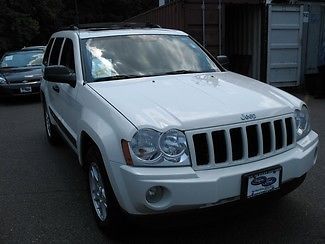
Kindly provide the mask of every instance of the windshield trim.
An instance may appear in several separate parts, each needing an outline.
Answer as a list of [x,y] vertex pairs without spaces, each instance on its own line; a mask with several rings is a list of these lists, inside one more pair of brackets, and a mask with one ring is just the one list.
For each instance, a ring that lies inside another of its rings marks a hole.
[[221,72],[225,72],[226,70],[218,61],[205,47],[190,35],[188,35],[189,38],[197,44],[206,55],[208,55],[208,56],[216,65],[220,71]]

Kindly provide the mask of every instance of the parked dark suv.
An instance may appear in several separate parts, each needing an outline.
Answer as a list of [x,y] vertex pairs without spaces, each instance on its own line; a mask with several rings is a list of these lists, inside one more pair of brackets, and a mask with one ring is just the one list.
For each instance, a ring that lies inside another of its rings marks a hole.
[[44,48],[34,48],[32,49],[25,49],[17,51],[9,52],[5,53],[2,58],[0,64],[0,96],[8,96],[29,95],[36,94],[40,92],[40,82],[42,75],[42,61],[44,53]]

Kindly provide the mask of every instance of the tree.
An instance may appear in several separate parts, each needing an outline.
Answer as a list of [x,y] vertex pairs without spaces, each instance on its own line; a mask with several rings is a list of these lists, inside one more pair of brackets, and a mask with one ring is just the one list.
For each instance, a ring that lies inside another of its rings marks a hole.
[[52,33],[56,31],[61,27],[77,23],[75,3],[78,5],[79,19],[80,23],[107,22],[119,22],[131,17],[156,6],[157,6],[157,0],[93,0],[4,0],[0,0],[0,54],[8,50],[19,49],[24,46],[37,45],[45,45]]
[[0,54],[7,50],[18,49],[30,45],[34,43],[39,45],[41,44],[45,44],[50,33],[56,28],[55,24],[55,20],[60,10],[63,6],[59,0],[22,0],[18,1],[10,0],[0,0]]

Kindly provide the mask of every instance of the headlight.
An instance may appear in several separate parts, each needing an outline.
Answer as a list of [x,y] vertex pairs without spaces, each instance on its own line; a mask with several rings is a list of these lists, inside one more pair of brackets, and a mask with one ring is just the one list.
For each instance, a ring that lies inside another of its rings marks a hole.
[[186,154],[187,156],[187,143],[185,135],[181,131],[177,130],[173,129],[175,130],[170,130],[164,133],[160,136],[159,143],[159,148],[166,158],[172,161],[180,161],[182,155]]
[[305,106],[303,106],[301,110],[295,110],[295,116],[296,128],[297,140],[299,140],[306,136],[310,131],[311,130],[310,123],[310,119],[307,107]]
[[6,79],[2,76],[0,74],[0,84],[6,84],[7,83]]
[[136,157],[149,163],[153,163],[157,161],[161,156],[161,153],[158,146],[158,141],[160,134],[160,133],[154,130],[150,129],[141,129],[134,135],[130,143],[130,146],[132,150]]
[[136,132],[132,139],[129,143],[129,147],[131,150],[131,155],[132,159],[134,165],[139,166],[143,166],[147,165],[154,166],[179,166],[190,165],[189,155],[188,150],[186,138],[184,133],[178,130],[174,129],[168,131],[164,133],[158,132],[152,129],[141,129],[137,132]]

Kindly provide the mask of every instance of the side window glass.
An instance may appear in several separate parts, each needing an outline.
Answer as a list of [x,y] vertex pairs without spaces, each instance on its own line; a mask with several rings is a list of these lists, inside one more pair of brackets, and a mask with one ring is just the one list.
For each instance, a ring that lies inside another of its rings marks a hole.
[[51,54],[49,61],[49,65],[57,65],[58,63],[58,61],[60,53],[61,47],[63,42],[63,38],[56,38],[54,42]]
[[53,44],[54,39],[53,38],[51,39],[50,40],[46,48],[45,55],[44,53],[43,63],[45,66],[48,65],[48,61],[51,48]]
[[66,40],[65,40],[62,52],[61,57],[60,65],[63,65],[67,67],[75,72],[74,52],[73,49],[73,41],[70,39],[66,38]]

